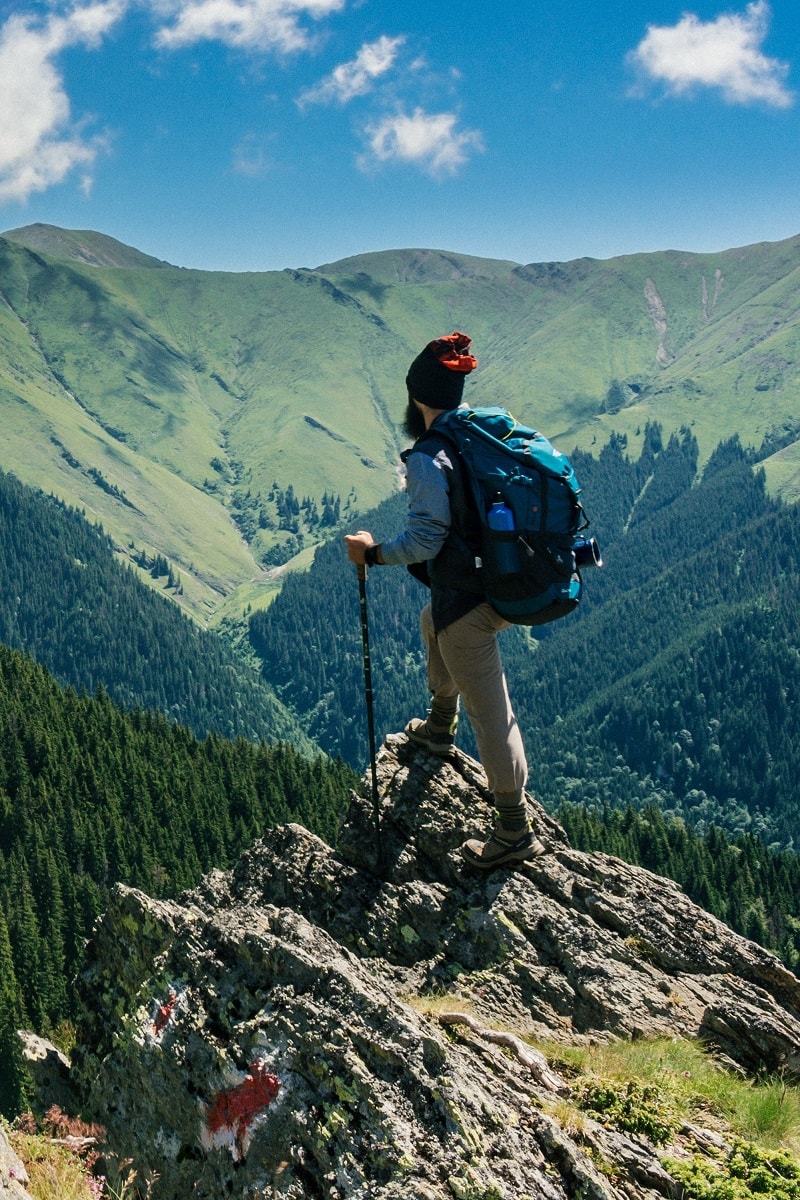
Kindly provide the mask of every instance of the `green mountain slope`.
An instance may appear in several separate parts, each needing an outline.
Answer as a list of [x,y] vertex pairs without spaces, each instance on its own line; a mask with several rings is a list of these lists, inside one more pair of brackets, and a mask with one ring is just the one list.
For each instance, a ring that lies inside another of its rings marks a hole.
[[797,394],[800,381],[800,238],[707,255],[667,252],[600,261],[521,265],[431,250],[386,251],[301,270],[246,274],[191,272],[156,262],[97,234],[31,226],[0,240],[0,411],[7,434],[0,449],[0,466],[78,506],[103,525],[123,553],[142,549],[165,556],[185,580],[182,602],[205,622],[250,603],[265,605],[278,586],[269,573],[383,500],[395,489],[407,363],[430,336],[456,327],[470,331],[481,362],[466,391],[474,402],[502,403],[567,446],[602,447],[615,432],[640,448],[648,420],[657,419],[667,434],[685,425],[693,430],[702,463],[721,439],[737,432],[746,446],[768,442],[776,454],[765,466],[770,487],[800,496]]
[[3,235],[6,239],[53,258],[69,261],[81,262],[93,267],[152,267],[164,267],[168,264],[120,242],[106,235],[92,231],[67,230],[41,222],[8,231]]
[[163,590],[159,597],[114,557],[110,541],[78,514],[0,472],[0,644],[29,653],[61,683],[93,695],[100,688],[125,708],[156,709],[202,736],[213,733],[271,742],[288,741],[308,756],[319,751],[257,673],[215,633],[200,629],[165,598],[180,589],[180,579],[170,581],[164,560],[151,565],[151,581]]

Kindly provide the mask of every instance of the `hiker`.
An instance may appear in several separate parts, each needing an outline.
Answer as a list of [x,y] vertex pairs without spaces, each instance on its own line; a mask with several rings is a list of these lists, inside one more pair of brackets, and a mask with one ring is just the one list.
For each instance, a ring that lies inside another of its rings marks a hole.
[[436,436],[436,421],[444,412],[460,407],[466,375],[478,365],[470,350],[471,338],[459,332],[430,342],[413,361],[405,378],[409,396],[404,429],[416,441],[402,456],[407,472],[408,516],[405,530],[390,541],[378,544],[367,530],[345,536],[348,556],[357,566],[404,565],[430,586],[431,598],[421,613],[420,624],[427,655],[428,685],[432,699],[426,719],[413,718],[404,729],[410,740],[445,758],[453,752],[460,700],[470,720],[496,808],[494,828],[485,842],[472,838],[461,847],[464,860],[481,870],[528,861],[546,850],[533,831],[526,804],[527,763],[520,731],[511,706],[496,634],[510,624],[485,601],[471,545],[477,545],[477,513],[451,443]]

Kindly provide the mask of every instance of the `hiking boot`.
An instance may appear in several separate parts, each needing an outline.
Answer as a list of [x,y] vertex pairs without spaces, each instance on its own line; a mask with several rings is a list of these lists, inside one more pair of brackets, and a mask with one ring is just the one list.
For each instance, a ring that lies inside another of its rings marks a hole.
[[414,718],[406,725],[405,730],[406,735],[410,741],[418,745],[426,747],[429,752],[440,757],[450,757],[455,747],[455,737],[457,725],[457,717],[452,722],[449,729],[431,729],[428,721],[418,718]]
[[495,831],[485,843],[475,839],[469,839],[461,848],[462,857],[468,864],[481,870],[490,870],[504,865],[511,866],[525,862],[547,853],[546,848],[532,831],[526,831],[515,840],[500,836]]

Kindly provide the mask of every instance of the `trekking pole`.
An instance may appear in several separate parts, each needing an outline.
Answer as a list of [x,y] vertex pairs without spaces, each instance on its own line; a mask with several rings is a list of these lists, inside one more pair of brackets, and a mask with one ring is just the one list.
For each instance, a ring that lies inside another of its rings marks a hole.
[[365,694],[371,767],[373,809],[375,828],[377,865],[383,865],[383,851],[379,807],[374,725],[373,697],[370,656],[367,608],[366,579],[367,569],[364,564],[356,566],[358,578],[365,685]]

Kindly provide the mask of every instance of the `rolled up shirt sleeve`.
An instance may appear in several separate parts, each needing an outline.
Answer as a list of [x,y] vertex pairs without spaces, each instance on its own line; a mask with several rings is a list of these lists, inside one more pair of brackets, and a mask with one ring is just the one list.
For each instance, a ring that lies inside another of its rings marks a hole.
[[443,546],[450,530],[451,518],[448,482],[444,466],[448,461],[444,450],[432,458],[424,452],[412,452],[406,461],[407,473],[408,515],[406,529],[397,537],[381,544],[381,556],[386,565],[404,565],[428,561],[434,558]]

